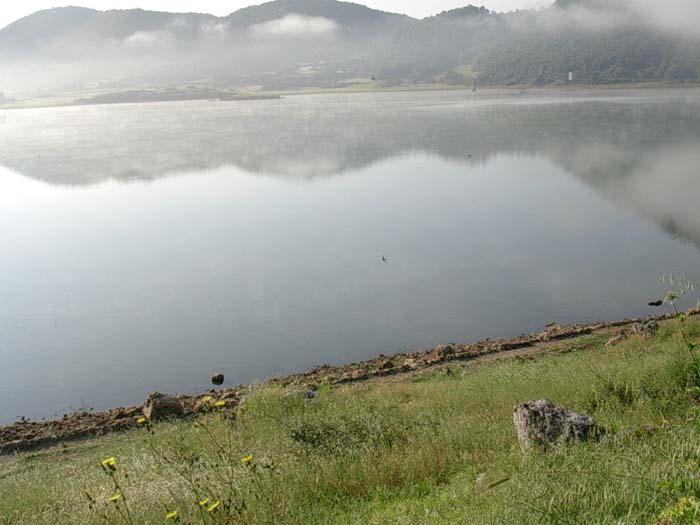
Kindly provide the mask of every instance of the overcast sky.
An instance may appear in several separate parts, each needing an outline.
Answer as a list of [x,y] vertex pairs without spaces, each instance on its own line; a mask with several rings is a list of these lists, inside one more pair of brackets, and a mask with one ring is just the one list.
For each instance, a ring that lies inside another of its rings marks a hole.
[[[144,9],[175,12],[204,12],[219,15],[226,15],[242,7],[262,3],[264,0],[82,0],[69,1],[64,4],[56,0],[4,0],[0,10],[0,29],[17,19],[39,10],[63,5],[77,5],[104,10],[109,9],[124,9],[140,7]],[[424,17],[444,10],[463,6],[472,3],[485,6],[493,10],[502,11],[544,6],[551,4],[555,0],[379,0],[355,0],[360,3],[382,10],[405,13],[415,17]]]

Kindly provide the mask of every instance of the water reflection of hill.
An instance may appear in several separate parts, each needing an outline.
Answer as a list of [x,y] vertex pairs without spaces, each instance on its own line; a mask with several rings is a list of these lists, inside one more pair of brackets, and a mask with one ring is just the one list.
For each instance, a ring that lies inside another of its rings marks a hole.
[[498,154],[531,154],[549,158],[606,195],[649,216],[670,233],[700,245],[700,213],[692,201],[700,186],[695,167],[700,165],[700,153],[694,144],[700,136],[700,97],[681,93],[656,97],[562,98],[557,101],[530,96],[489,101],[465,99],[464,93],[439,95],[425,94],[304,97],[235,104],[207,103],[162,104],[8,112],[0,122],[0,164],[32,178],[59,185],[84,185],[109,180],[150,180],[176,173],[232,165],[255,174],[308,178],[343,174],[407,152],[419,151],[462,162],[485,162]]

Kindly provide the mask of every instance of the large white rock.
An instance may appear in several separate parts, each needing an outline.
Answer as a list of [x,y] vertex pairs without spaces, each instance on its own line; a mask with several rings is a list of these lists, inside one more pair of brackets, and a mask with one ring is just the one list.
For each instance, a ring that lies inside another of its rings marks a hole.
[[169,417],[178,417],[183,415],[184,411],[183,405],[175,397],[157,392],[153,392],[145,401],[143,409],[143,414],[148,420],[153,421]]
[[521,446],[525,451],[536,447],[544,449],[556,444],[582,442],[594,437],[596,433],[596,422],[589,416],[573,412],[559,406],[554,405],[551,401],[545,399],[541,400],[526,402],[515,407],[513,418]]

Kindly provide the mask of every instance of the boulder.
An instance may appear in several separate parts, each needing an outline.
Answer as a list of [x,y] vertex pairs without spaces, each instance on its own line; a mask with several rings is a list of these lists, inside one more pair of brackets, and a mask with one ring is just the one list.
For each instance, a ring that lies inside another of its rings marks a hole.
[[433,357],[439,360],[445,360],[455,355],[456,351],[452,345],[447,344],[445,345],[441,345],[435,348],[433,352]]
[[659,328],[659,324],[654,320],[646,322],[634,324],[631,328],[631,333],[642,337],[645,339],[655,336]]
[[110,411],[110,419],[112,420],[129,419],[134,417],[141,412],[140,408],[134,407],[125,408],[121,407]]
[[411,358],[407,358],[404,362],[402,366],[405,370],[414,370],[420,367],[416,359]]
[[634,323],[633,325],[620,331],[620,333],[610,339],[606,344],[607,347],[613,347],[634,336],[640,337],[644,339],[649,339],[655,336],[659,329],[659,324],[655,321],[651,321]]
[[350,375],[350,379],[356,381],[364,380],[368,378],[369,376],[368,372],[366,369],[362,368],[361,369],[357,369],[352,371]]
[[237,402],[240,396],[239,392],[232,390],[228,390],[230,391],[225,391],[221,393],[218,398],[219,400],[223,400],[229,402],[233,402],[231,403]]
[[206,412],[211,410],[215,399],[210,395],[206,395],[208,396],[203,396],[199,398],[195,401],[192,409],[194,413],[201,413]]
[[180,401],[176,398],[167,394],[163,394],[158,392],[153,392],[145,401],[143,409],[143,414],[148,420],[153,421],[169,417],[178,417],[184,415],[184,408]]
[[596,435],[596,422],[589,416],[569,411],[563,407],[555,405],[547,399],[523,403],[515,407],[513,419],[522,449],[527,450],[534,448],[546,449],[553,445],[574,443],[587,441]]
[[378,364],[378,368],[381,370],[388,370],[393,368],[394,367],[392,359],[384,359]]
[[215,386],[219,386],[223,384],[224,382],[224,374],[220,373],[217,373],[212,376],[211,380],[212,382]]

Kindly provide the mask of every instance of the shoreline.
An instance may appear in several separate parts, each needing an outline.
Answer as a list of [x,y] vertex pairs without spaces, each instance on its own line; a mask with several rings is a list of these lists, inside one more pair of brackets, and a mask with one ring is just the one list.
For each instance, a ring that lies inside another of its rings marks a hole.
[[[221,99],[216,102],[240,102],[270,100],[276,100],[287,97],[310,95],[334,95],[343,94],[348,95],[378,93],[462,92],[471,93],[471,88],[467,86],[443,84],[410,84],[412,85],[380,86],[361,85],[336,88],[324,88],[320,87],[294,89],[241,91],[237,98]],[[629,90],[659,90],[666,91],[689,90],[700,90],[700,83],[642,82],[638,83],[561,85],[537,86],[520,84],[514,85],[485,85],[479,87],[477,93],[513,95],[521,96],[530,94],[565,93],[572,94],[586,92],[602,93],[607,91],[614,92]],[[4,104],[0,104],[0,111],[9,110],[61,108],[71,107],[134,104],[147,104],[169,102],[209,101],[209,98],[158,100],[103,102],[91,101],[85,102],[84,96],[96,95],[88,93],[77,93],[70,96],[59,96],[52,98],[17,100]],[[100,96],[113,94],[107,93]]]
[[[486,340],[465,344],[445,344],[425,350],[388,356],[381,354],[373,359],[336,366],[321,365],[304,372],[272,378],[258,384],[239,385],[195,395],[174,395],[184,407],[183,418],[193,418],[207,411],[209,405],[201,401],[207,395],[225,403],[222,410],[235,412],[244,401],[245,395],[254,387],[273,387],[306,391],[314,391],[324,385],[335,388],[353,384],[397,378],[401,379],[454,362],[479,361],[487,358],[510,357],[525,357],[540,353],[569,352],[586,349],[585,345],[578,349],[565,344],[585,336],[596,335],[607,337],[610,344],[631,336],[630,327],[672,320],[676,314],[663,314],[647,317],[569,326],[549,325],[543,332],[524,335],[510,339]],[[23,418],[17,422],[0,427],[0,455],[36,450],[136,428],[138,419],[142,416],[143,406],[127,406],[96,412],[78,412],[64,415],[61,419],[33,421]],[[691,316],[700,316],[700,309],[694,308],[686,312]]]

